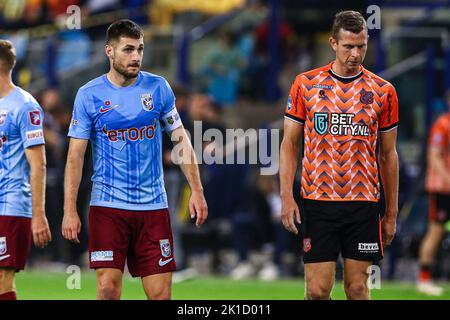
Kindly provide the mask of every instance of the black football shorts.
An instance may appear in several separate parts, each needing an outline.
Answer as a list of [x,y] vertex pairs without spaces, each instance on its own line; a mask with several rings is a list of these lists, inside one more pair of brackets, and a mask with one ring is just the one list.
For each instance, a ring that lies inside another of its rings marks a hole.
[[378,207],[378,203],[366,201],[319,201],[302,199],[302,212],[303,256],[304,263],[311,263],[336,261],[341,253],[343,258],[365,261],[378,261],[382,259],[383,255],[381,228],[381,222]]
[[429,220],[435,222],[439,223],[444,224],[450,220],[450,194],[430,193],[429,196]]

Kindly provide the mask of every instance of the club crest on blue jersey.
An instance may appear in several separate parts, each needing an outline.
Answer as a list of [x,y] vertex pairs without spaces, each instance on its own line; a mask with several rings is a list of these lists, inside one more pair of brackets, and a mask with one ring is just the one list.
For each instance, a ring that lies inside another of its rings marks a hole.
[[0,255],[4,255],[7,251],[6,237],[0,237]]
[[29,116],[30,122],[32,125],[39,126],[41,125],[41,116],[40,111],[36,110],[35,111],[31,111],[29,112]]
[[0,110],[0,125],[3,125],[5,122],[7,114],[7,111],[5,110]]
[[3,132],[1,132],[0,135],[0,150],[1,150],[4,144],[7,140],[6,134],[5,136]]
[[160,245],[161,253],[164,258],[166,258],[170,257],[171,253],[171,249],[169,240],[167,239],[163,239],[161,240],[160,241]]
[[142,101],[143,108],[145,111],[149,111],[153,110],[154,106],[154,103],[153,98],[151,94],[141,94],[141,103]]

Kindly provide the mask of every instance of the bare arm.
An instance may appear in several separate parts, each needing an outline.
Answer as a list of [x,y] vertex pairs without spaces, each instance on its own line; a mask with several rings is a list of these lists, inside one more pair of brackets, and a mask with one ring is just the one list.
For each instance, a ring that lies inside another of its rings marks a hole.
[[380,137],[379,159],[380,171],[384,190],[386,205],[386,209],[383,224],[384,240],[386,245],[390,244],[395,234],[396,228],[396,222],[398,210],[398,192],[399,180],[398,157],[396,147],[397,129],[386,132],[381,132]]
[[293,196],[293,184],[297,168],[299,145],[303,135],[303,125],[294,121],[285,118],[284,123],[284,134],[280,151],[280,194],[282,202],[282,220],[283,224],[287,230],[297,235],[298,231],[294,223],[294,215],[295,215],[297,223],[300,223],[300,215],[298,207]]
[[197,226],[201,226],[206,220],[208,215],[208,211],[206,201],[204,197],[203,190],[198,167],[198,162],[192,146],[183,126],[181,126],[168,133],[174,145],[174,152],[181,155],[181,158],[175,159],[177,163],[179,163],[183,173],[187,180],[192,192],[189,204],[191,218],[197,216],[196,223]]
[[74,242],[79,243],[78,234],[81,230],[81,224],[77,210],[77,200],[78,192],[82,175],[82,170],[84,161],[84,157],[89,140],[71,138],[70,141],[65,172],[64,187],[64,215],[62,227],[62,235],[67,239]]
[[49,241],[51,241],[51,235],[45,212],[45,194],[46,172],[46,162],[45,149],[44,145],[37,145],[25,149],[25,154],[30,167],[30,181],[32,197],[32,232],[35,245],[42,248],[46,246]]

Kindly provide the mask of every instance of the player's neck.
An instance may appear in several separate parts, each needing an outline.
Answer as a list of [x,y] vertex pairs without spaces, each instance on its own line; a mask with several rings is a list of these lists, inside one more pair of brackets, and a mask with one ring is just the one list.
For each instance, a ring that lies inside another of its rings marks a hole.
[[339,76],[344,77],[350,77],[358,75],[361,71],[361,66],[359,66],[355,68],[349,68],[345,66],[340,64],[337,60],[335,60],[332,65],[331,68],[334,73]]
[[137,81],[137,77],[133,78],[126,78],[113,69],[111,69],[107,74],[107,78],[114,86],[121,87],[127,87],[132,85]]
[[11,74],[7,75],[1,75],[0,73],[0,98],[2,98],[8,95],[15,89],[15,85],[13,83],[11,78]]

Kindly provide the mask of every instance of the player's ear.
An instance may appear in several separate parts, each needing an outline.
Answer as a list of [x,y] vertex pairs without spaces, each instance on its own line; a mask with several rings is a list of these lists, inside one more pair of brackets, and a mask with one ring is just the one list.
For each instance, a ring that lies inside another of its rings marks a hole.
[[108,57],[109,58],[113,58],[113,51],[114,53],[113,46],[110,44],[106,44],[105,47],[105,53]]
[[335,52],[337,49],[337,40],[335,38],[331,37],[330,36],[329,41],[330,45]]

